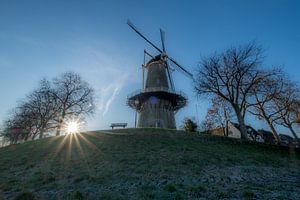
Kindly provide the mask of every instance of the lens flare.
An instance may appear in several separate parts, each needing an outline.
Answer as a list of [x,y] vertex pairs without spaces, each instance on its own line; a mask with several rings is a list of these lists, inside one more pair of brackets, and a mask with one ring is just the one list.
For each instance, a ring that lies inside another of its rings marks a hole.
[[71,121],[67,123],[67,132],[68,134],[72,134],[79,133],[80,129],[79,127],[79,123],[75,121]]

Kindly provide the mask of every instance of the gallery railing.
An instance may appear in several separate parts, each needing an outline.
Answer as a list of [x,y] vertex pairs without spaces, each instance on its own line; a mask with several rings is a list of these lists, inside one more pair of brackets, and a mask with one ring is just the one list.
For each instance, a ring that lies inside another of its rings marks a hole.
[[187,95],[184,93],[180,91],[175,91],[165,87],[150,87],[152,88],[148,88],[137,90],[128,95],[128,98],[135,96],[141,93],[156,92],[162,92],[171,93],[182,96],[183,97],[187,99]]

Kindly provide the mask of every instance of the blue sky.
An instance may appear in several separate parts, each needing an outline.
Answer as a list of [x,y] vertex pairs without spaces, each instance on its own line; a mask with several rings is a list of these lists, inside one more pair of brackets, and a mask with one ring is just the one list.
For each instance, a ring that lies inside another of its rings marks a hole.
[[[215,51],[219,52],[233,45],[243,44],[255,40],[265,47],[266,66],[283,65],[285,69],[293,80],[299,82],[300,68],[299,64],[300,48],[300,1],[284,0],[230,0],[160,1],[116,1],[112,0],[86,1],[66,1],[52,0],[26,1],[0,0],[0,122],[6,117],[9,111],[27,94],[34,89],[41,78],[45,77],[50,79],[66,71],[74,71],[79,73],[96,89],[97,99],[97,109],[94,118],[90,118],[86,128],[91,130],[108,128],[111,122],[128,122],[130,127],[134,125],[134,111],[126,106],[126,96],[141,87],[141,71],[140,66],[143,61],[143,50],[147,49],[153,54],[157,53],[130,29],[126,24],[127,19],[131,19],[139,29],[155,43],[160,44],[159,30],[160,26],[166,33],[166,47],[169,54],[192,72],[202,57],[211,55]],[[192,81],[176,71],[174,75],[176,89],[185,92],[189,98],[189,105],[177,113],[176,117],[178,126],[185,116],[195,117],[199,122],[205,117],[209,102],[205,99],[197,99],[192,89]],[[258,128],[265,127],[264,123],[249,118],[247,122]]]

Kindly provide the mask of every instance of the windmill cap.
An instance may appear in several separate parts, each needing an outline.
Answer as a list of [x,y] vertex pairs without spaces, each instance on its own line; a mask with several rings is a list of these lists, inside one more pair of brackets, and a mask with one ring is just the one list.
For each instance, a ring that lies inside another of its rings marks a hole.
[[163,62],[162,57],[163,56],[166,54],[160,54],[154,57],[150,60],[147,62],[147,65],[151,64],[152,62],[156,62],[162,60]]

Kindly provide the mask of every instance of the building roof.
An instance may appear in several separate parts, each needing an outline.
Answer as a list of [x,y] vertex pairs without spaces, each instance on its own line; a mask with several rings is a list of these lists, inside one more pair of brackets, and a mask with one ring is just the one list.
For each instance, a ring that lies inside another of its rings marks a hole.
[[[255,136],[260,135],[253,127],[246,125],[247,133],[251,135],[252,136],[257,137]],[[230,122],[235,127],[239,130],[240,130],[240,125],[239,124]]]

